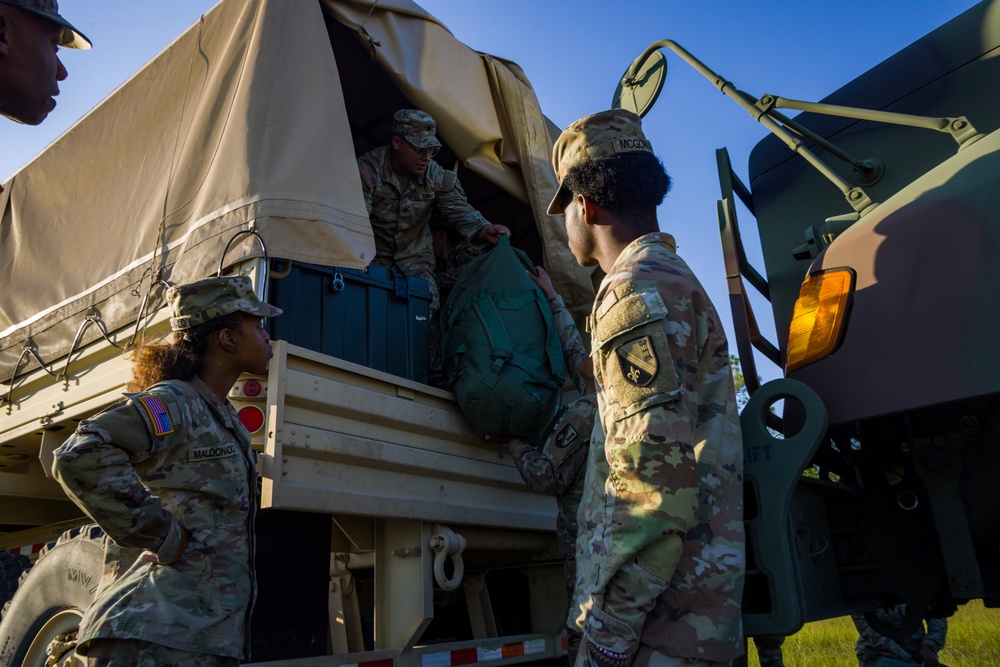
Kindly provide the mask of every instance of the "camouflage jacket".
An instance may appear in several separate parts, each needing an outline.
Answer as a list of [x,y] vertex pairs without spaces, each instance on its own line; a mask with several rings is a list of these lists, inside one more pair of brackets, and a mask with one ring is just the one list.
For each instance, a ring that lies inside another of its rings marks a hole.
[[582,338],[577,327],[565,305],[561,296],[558,294],[548,299],[554,326],[561,343],[566,372],[578,391],[583,395],[586,391],[586,383],[578,368],[580,363],[588,357]]
[[566,556],[573,557],[575,540],[578,531],[577,514],[583,490],[584,472],[597,409],[596,395],[588,394],[569,405],[540,450],[525,441],[516,438],[512,439],[509,446],[516,466],[525,483],[534,491],[556,497],[558,506],[557,525],[557,542],[561,552]]
[[[557,543],[563,554],[573,558],[575,541],[578,530],[577,513],[582,495],[585,464],[596,415],[596,394],[587,394],[569,405],[554,427],[540,450],[523,440],[513,438],[509,446],[517,468],[525,483],[535,491],[556,497],[559,510],[557,517]],[[567,371],[581,394],[587,389],[577,366],[587,355],[579,332],[560,296],[557,294],[548,300]]]
[[138,559],[122,573],[113,558],[116,550],[108,549],[102,588],[80,623],[80,643],[99,638],[123,638],[144,640],[182,650],[242,658],[248,639],[246,630],[256,587],[251,565],[253,546],[252,526],[256,505],[256,474],[249,447],[250,437],[229,403],[221,404],[197,377],[192,382],[166,381],[138,394],[132,394],[91,419],[81,422],[75,434],[56,450],[53,472],[68,494],[124,551],[141,548],[147,560],[168,562],[176,557],[184,527],[189,533],[188,545],[176,562],[170,565]]
[[579,515],[580,533],[577,543],[577,588],[570,618],[581,628],[587,641],[616,652],[636,655],[634,665],[645,667],[654,653],[674,657],[729,661],[743,653],[740,607],[745,566],[742,506],[742,444],[726,338],[711,301],[689,267],[676,253],[672,236],[656,232],[638,238],[623,250],[601,285],[589,322],[598,394],[599,427],[595,426]]
[[[890,658],[904,662],[919,661],[920,650],[924,645],[938,653],[943,649],[947,631],[947,620],[942,618],[926,618],[926,630],[923,625],[904,641],[897,641],[879,633],[871,627],[862,615],[851,615],[859,634],[855,647],[860,667],[872,667],[882,658]],[[901,604],[885,609],[878,610],[875,615],[890,628],[902,628],[906,620],[906,605]]]
[[363,191],[375,239],[376,253],[373,264],[397,269],[409,275],[415,275],[422,271],[433,274],[436,265],[431,232],[428,224],[432,216],[443,224],[455,228],[464,238],[469,239],[480,229],[490,224],[479,212],[470,205],[456,175],[431,160],[423,176],[411,178],[404,191],[390,164],[390,146],[383,146],[362,155],[358,159]]
[[483,252],[483,248],[469,241],[463,241],[454,248],[436,260],[435,275],[443,300],[457,282],[458,278],[465,266]]

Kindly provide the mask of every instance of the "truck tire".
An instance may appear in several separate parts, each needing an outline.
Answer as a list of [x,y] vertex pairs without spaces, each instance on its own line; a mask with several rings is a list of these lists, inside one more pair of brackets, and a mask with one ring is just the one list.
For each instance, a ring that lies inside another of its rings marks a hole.
[[54,546],[43,549],[40,558],[22,580],[15,595],[6,606],[0,619],[0,667],[43,667],[46,663],[46,650],[52,645],[57,654],[63,652],[65,634],[74,642],[82,615],[94,598],[101,578],[104,557],[103,532],[95,525],[69,530],[61,536]]
[[[22,573],[30,569],[31,563],[29,558],[21,554],[0,549],[0,610],[2,610],[13,596],[18,587]],[[0,612],[0,618],[2,618],[2,612]]]

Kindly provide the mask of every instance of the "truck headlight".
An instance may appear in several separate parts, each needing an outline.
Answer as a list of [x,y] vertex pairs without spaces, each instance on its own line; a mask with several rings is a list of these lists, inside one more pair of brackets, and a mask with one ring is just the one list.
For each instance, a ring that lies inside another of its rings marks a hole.
[[797,369],[824,358],[833,352],[841,340],[854,283],[854,271],[844,268],[811,275],[803,282],[794,308],[789,334],[785,369],[786,375]]

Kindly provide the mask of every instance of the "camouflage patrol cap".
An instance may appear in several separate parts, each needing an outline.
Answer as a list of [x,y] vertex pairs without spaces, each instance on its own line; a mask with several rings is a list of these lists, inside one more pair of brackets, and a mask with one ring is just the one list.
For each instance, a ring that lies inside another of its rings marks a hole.
[[564,190],[562,183],[567,173],[572,167],[590,160],[628,153],[640,153],[653,154],[652,145],[643,134],[640,117],[629,111],[621,109],[612,109],[587,116],[574,122],[563,131],[555,143],[553,150],[552,165],[560,185],[546,212],[553,215],[564,213],[561,201]]
[[57,24],[63,28],[59,43],[62,47],[78,49],[90,49],[92,45],[89,39],[62,17],[58,12],[58,5],[56,0],[0,0],[0,4],[17,7],[45,18]]
[[412,145],[418,148],[438,148],[442,145],[436,136],[436,122],[428,113],[414,109],[401,109],[394,114],[391,130],[392,134],[401,136]]
[[238,311],[261,317],[273,317],[281,314],[282,310],[261,301],[257,297],[250,279],[246,276],[227,276],[210,278],[171,287],[166,294],[171,308],[171,328],[175,331],[186,330],[218,317],[230,314]]

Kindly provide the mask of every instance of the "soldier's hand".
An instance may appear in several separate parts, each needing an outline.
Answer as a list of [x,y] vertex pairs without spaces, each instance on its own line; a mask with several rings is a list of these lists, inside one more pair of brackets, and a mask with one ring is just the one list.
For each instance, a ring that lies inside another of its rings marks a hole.
[[553,298],[556,294],[551,279],[543,267],[539,266],[534,267],[538,275],[533,274],[529,271],[529,275],[532,279],[542,290],[545,294],[547,298]]
[[475,235],[474,240],[480,243],[490,243],[492,246],[497,244],[501,235],[510,236],[510,230],[504,225],[491,224],[479,230]]
[[143,553],[140,557],[141,560],[152,563],[164,565],[172,565],[179,561],[185,550],[188,544],[190,534],[187,529],[182,526],[180,528],[181,534],[179,544],[176,551],[171,558],[166,560],[159,557],[159,554],[154,555],[148,552]]
[[918,656],[921,664],[925,667],[940,667],[940,663],[936,652],[928,646],[921,646]]

